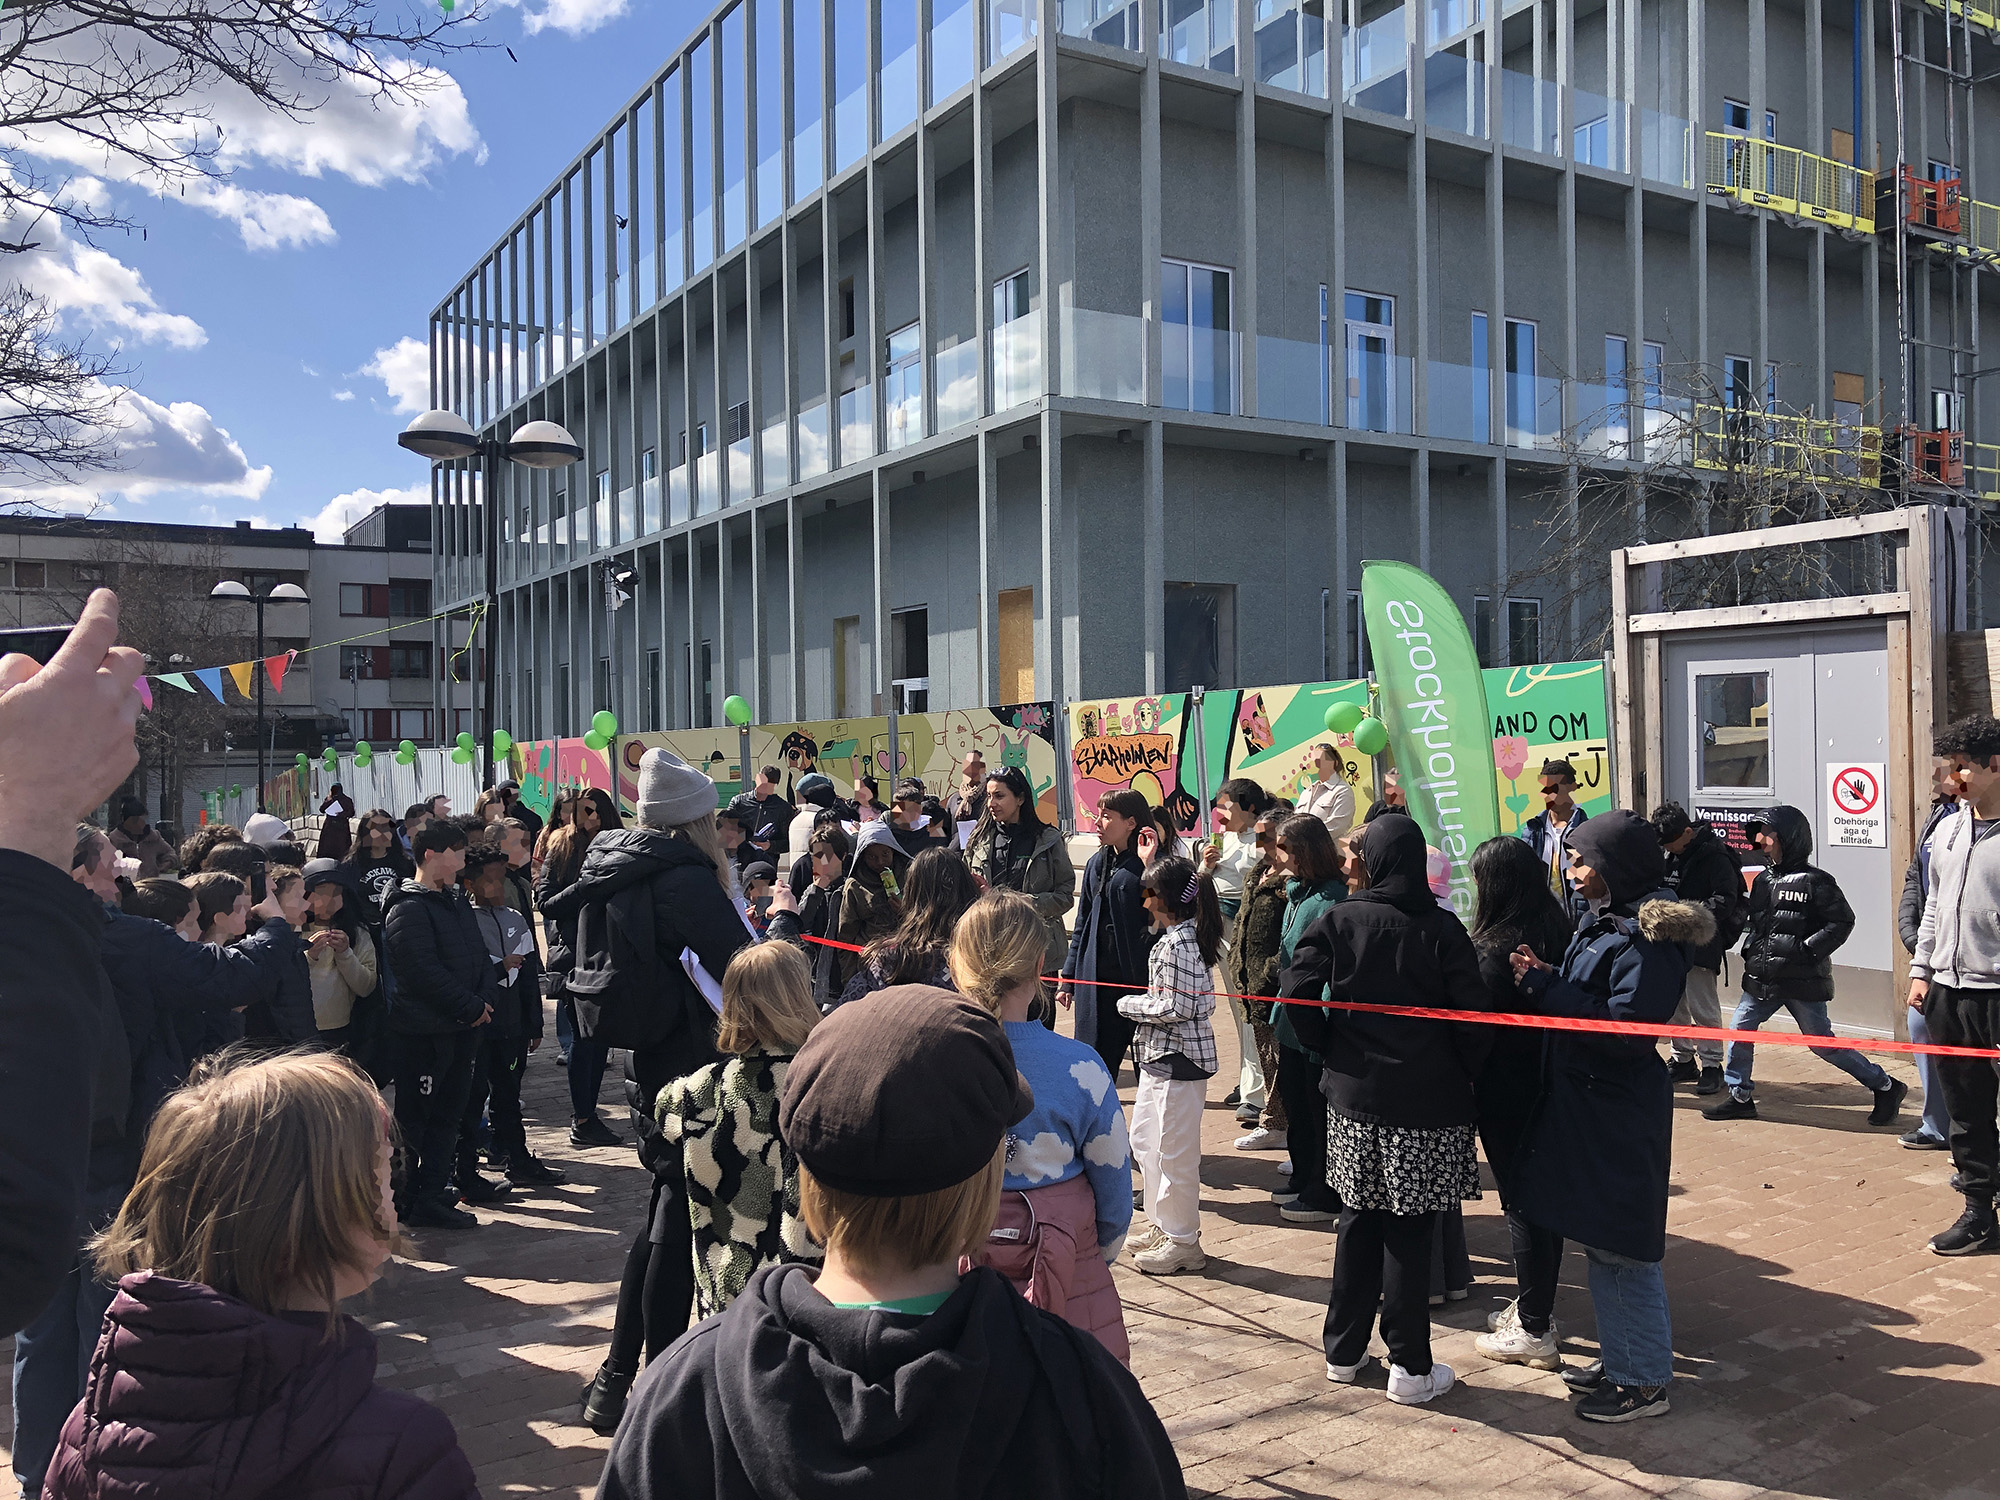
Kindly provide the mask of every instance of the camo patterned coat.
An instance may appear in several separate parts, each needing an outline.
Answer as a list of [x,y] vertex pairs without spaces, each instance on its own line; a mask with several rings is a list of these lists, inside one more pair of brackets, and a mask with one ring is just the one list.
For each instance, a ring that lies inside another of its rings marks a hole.
[[665,1140],[681,1143],[694,1241],[697,1317],[707,1318],[724,1310],[761,1266],[794,1262],[819,1263],[824,1251],[810,1239],[801,1216],[797,1160],[780,1140],[777,1127],[778,1100],[790,1057],[759,1049],[706,1066],[667,1085],[658,1095],[657,1114]]

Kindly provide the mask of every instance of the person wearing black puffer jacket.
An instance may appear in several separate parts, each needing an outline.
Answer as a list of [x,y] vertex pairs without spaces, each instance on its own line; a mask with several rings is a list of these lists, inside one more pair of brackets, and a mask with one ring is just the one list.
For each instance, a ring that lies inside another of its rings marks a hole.
[[[1827,1008],[1833,994],[1831,954],[1847,940],[1855,924],[1854,914],[1833,876],[1808,862],[1814,846],[1810,821],[1800,809],[1780,804],[1743,826],[1770,868],[1758,874],[1750,892],[1748,921],[1743,940],[1744,992],[1730,1022],[1730,1030],[1754,1031],[1779,1010],[1787,1010],[1805,1035],[1834,1036]],[[1816,1054],[1867,1087],[1872,1095],[1870,1125],[1893,1125],[1909,1087],[1851,1048],[1812,1048]],[[1702,1112],[1711,1120],[1757,1119],[1752,1074],[1754,1047],[1747,1043],[1731,1042],[1724,1074],[1729,1096]]]
[[[1721,1023],[1717,986],[1725,955],[1743,931],[1745,911],[1745,890],[1737,857],[1705,820],[1692,820],[1678,802],[1666,802],[1653,810],[1650,820],[1668,858],[1666,884],[1683,900],[1706,906],[1717,921],[1717,934],[1694,954],[1680,1005],[1672,1023],[1719,1028]],[[1695,1082],[1695,1095],[1708,1096],[1722,1092],[1723,1049],[1720,1040],[1694,1042],[1678,1037],[1671,1042],[1670,1078],[1676,1082]]]
[[[680,1147],[663,1139],[653,1111],[661,1087],[716,1060],[715,1013],[681,958],[689,951],[718,986],[733,954],[755,939],[734,898],[734,876],[716,829],[715,785],[708,777],[662,747],[647,751],[640,764],[636,827],[601,832],[592,840],[576,882],[544,901],[544,916],[569,925],[578,942],[568,983],[577,1003],[579,1031],[595,1030],[614,1046],[628,1047],[626,1086],[641,1163],[654,1174],[650,1208],[627,1257],[608,1355],[583,1395],[583,1420],[601,1433],[616,1427],[642,1360],[654,1358],[686,1331],[694,1301],[693,1240]],[[606,948],[597,949],[598,935],[617,933]],[[646,952],[632,950],[651,930]]]

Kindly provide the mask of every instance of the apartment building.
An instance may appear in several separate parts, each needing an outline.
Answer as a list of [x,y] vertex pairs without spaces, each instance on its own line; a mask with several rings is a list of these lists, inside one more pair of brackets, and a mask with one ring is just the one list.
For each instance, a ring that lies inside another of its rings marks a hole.
[[[1677,454],[1699,470],[1755,416],[1753,456],[1784,451],[1813,485],[1977,507],[2000,485],[2000,394],[1977,380],[1986,268],[2000,252],[2000,178],[1988,184],[1997,21],[1985,11],[1894,0],[1118,0],[727,0],[528,207],[432,314],[433,399],[491,435],[550,418],[581,442],[583,461],[545,474],[505,465],[495,506],[500,720],[517,734],[575,733],[599,706],[636,728],[712,723],[732,692],[766,721],[1350,674],[1363,668],[1355,594],[1364,557],[1412,559],[1451,588],[1494,664],[1592,651],[1603,567],[1581,509],[1585,474],[1629,475],[1645,535],[1644,482]],[[434,470],[440,600],[482,597],[487,543],[476,474]],[[1567,549],[1568,587],[1524,588],[1532,563]]]

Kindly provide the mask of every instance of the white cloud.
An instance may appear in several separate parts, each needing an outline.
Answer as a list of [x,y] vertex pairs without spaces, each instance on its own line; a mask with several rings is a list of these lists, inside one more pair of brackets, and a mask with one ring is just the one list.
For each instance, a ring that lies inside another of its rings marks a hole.
[[276,250],[333,242],[337,237],[328,215],[316,202],[296,195],[250,191],[229,183],[203,182],[189,185],[187,202],[235,225],[246,247],[253,250]]
[[392,346],[377,349],[371,359],[356,372],[381,380],[394,404],[394,410],[400,414],[418,414],[430,409],[430,353],[426,343],[404,335]]
[[271,466],[253,467],[239,444],[203,406],[189,401],[162,404],[130,388],[109,387],[114,402],[113,437],[118,466],[110,472],[83,476],[77,483],[0,487],[0,500],[29,500],[62,509],[83,509],[116,497],[139,503],[156,493],[175,491],[248,499],[261,497],[273,476]]
[[345,403],[355,400],[355,393],[351,390],[340,390],[332,393],[332,399],[337,402]]
[[334,497],[314,516],[301,518],[300,523],[310,528],[321,544],[336,544],[342,542],[346,529],[378,506],[390,504],[429,504],[430,496],[428,489],[397,489],[375,490],[362,488]]
[[[623,16],[629,10],[629,0],[542,0],[539,8],[527,10],[523,18],[524,29],[530,36],[552,28],[572,37],[586,35]],[[500,0],[504,4],[517,4],[520,0]]]
[[206,332],[194,319],[162,310],[141,274],[105,251],[68,237],[61,219],[43,215],[31,223],[19,216],[0,216],[0,238],[34,243],[37,248],[22,255],[8,257],[10,271],[29,289],[46,299],[68,327],[82,326],[112,335],[115,341],[159,342],[181,349],[200,348],[207,340]]

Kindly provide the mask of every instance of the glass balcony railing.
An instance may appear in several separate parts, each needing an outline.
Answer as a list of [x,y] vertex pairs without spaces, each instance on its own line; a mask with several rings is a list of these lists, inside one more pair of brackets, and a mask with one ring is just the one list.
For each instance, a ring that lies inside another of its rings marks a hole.
[[800,482],[808,481],[829,472],[830,453],[826,402],[820,399],[806,403],[798,414],[797,431]]
[[1145,403],[1146,320],[1140,317],[1065,306],[1061,310],[1062,392],[1067,396],[1140,404]]
[[1264,335],[1257,338],[1257,416],[1316,425],[1329,424],[1330,351],[1320,344]]
[[1168,408],[1233,416],[1238,412],[1239,370],[1239,338],[1235,331],[1168,323],[1162,329],[1162,404]]
[[1485,444],[1491,442],[1491,372],[1483,367],[1432,360],[1427,365],[1426,415],[1425,428],[1431,437]]
[[[594,545],[598,550],[612,545],[613,535],[613,502],[610,493],[601,493],[594,503]],[[591,545],[580,534],[576,539],[580,545]]]
[[1346,425],[1351,428],[1387,434],[1413,435],[1412,386],[1413,361],[1408,357],[1375,352],[1349,353],[1346,375]]
[[1639,114],[1640,175],[1650,180],[1685,187],[1693,186],[1693,131],[1688,121],[1677,116],[1641,107]]
[[1326,97],[1326,23],[1319,9],[1308,10],[1299,0],[1255,0],[1252,23],[1253,31],[1252,45],[1258,83],[1319,97]]
[[683,464],[671,468],[668,473],[668,526],[681,525],[691,517],[687,466]]
[[639,495],[636,489],[628,487],[619,491],[617,498],[617,536],[604,538],[604,544],[629,541],[639,535]]
[[752,440],[747,437],[733,442],[727,448],[727,502],[732,505],[744,502],[752,496],[754,489],[754,461]]
[[1426,124],[1431,127],[1446,129],[1479,138],[1487,137],[1487,66],[1455,52],[1438,52],[1426,56],[1424,66]]
[[661,480],[657,475],[642,481],[641,492],[643,534],[651,534],[661,530],[663,521],[662,510]]
[[1399,7],[1358,26],[1342,26],[1343,97],[1348,104],[1397,117],[1408,117],[1408,48],[1403,7]]
[[988,0],[988,66],[994,65],[1035,39],[1037,26],[1037,0]]
[[994,409],[1000,411],[1035,400],[1041,393],[1040,324],[1037,315],[1031,314],[998,326],[992,332],[993,363],[992,382]]
[[838,460],[842,467],[873,457],[876,451],[873,408],[872,383],[864,382],[840,396],[838,402],[839,442]]
[[1575,382],[1571,388],[1573,417],[1571,444],[1579,451],[1603,459],[1624,460],[1635,456],[1632,441],[1632,393],[1625,385],[1614,383]]
[[1560,106],[1561,91],[1554,82],[1511,70],[1502,69],[1502,139],[1504,144],[1551,155],[1561,155]]
[[937,391],[937,419],[940,432],[978,420],[979,415],[978,368],[979,346],[975,340],[966,340],[935,352],[933,359],[933,375]]
[[890,372],[885,385],[885,422],[884,451],[894,451],[921,441],[924,436],[921,367],[913,360],[910,365]]
[[722,501],[720,481],[720,461],[718,453],[711,451],[700,456],[696,462],[694,503],[696,515],[712,513],[720,508]]
[[788,443],[788,422],[781,416],[764,428],[761,434],[762,482],[760,493],[767,493],[781,489],[791,483]]
[[1508,372],[1503,377],[1505,443],[1510,446],[1528,448],[1554,448],[1562,445],[1564,434],[1562,394],[1564,382],[1554,378]]
[[1235,0],[1162,0],[1160,54],[1164,58],[1194,67],[1229,73],[1235,72]]
[[1059,23],[1062,34],[1132,51],[1144,50],[1139,28],[1139,6],[1136,0],[1060,0]]

